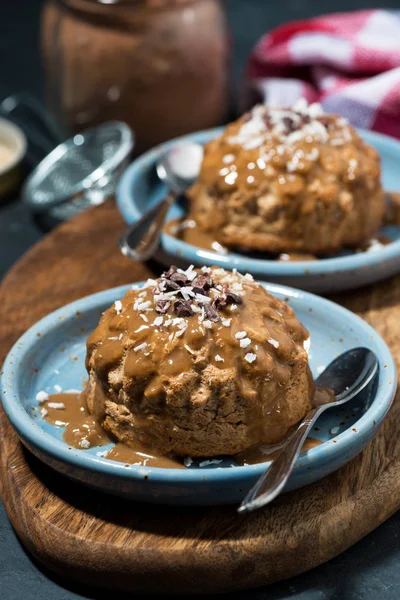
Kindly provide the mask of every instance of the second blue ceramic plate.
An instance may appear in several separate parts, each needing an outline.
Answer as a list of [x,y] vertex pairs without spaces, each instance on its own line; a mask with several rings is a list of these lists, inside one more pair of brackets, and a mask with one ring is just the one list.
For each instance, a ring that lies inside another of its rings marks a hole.
[[[313,261],[284,262],[252,257],[232,252],[222,255],[196,247],[167,234],[162,235],[160,259],[167,264],[178,263],[183,266],[191,264],[200,265],[219,265],[228,269],[236,268],[242,272],[251,272],[256,278],[290,285],[318,293],[332,293],[373,283],[391,276],[400,271],[400,227],[390,226],[382,229],[380,233],[391,239],[392,243],[370,252],[357,253],[351,252],[332,258]],[[117,200],[119,209],[126,222],[130,224],[138,220],[151,206],[160,201],[166,192],[165,186],[158,180],[155,170],[155,163],[168,146],[175,144],[177,139],[157,147],[144,154],[130,165],[122,176],[117,193]],[[383,186],[386,191],[400,192],[400,142],[386,136],[363,130],[358,131],[365,141],[377,149],[381,157]],[[187,139],[203,144],[222,132],[220,128],[188,135],[179,140]],[[185,213],[185,206],[174,206],[170,212],[167,219],[182,217]]]
[[[63,429],[49,424],[41,418],[36,395],[41,389],[52,394],[58,385],[65,391],[82,387],[82,380],[86,374],[84,363],[87,335],[96,327],[102,312],[127,292],[129,285],[89,296],[56,311],[39,322],[23,335],[11,350],[4,364],[1,382],[3,406],[11,422],[24,444],[38,457],[53,468],[73,479],[103,491],[147,502],[189,505],[205,505],[239,503],[266,467],[267,463],[245,466],[233,466],[234,462],[227,458],[221,463],[200,468],[195,461],[189,469],[170,469],[127,465],[106,459],[98,455],[99,450],[104,451],[107,447],[80,450],[69,447],[62,439]],[[344,406],[326,411],[316,424],[313,436],[323,443],[300,455],[286,489],[293,489],[312,483],[339,468],[359,453],[376,433],[389,408],[396,389],[396,374],[393,359],[384,341],[367,323],[342,307],[317,296],[287,287],[267,284],[266,289],[292,306],[301,322],[309,329],[311,338],[310,363],[315,378],[339,353],[356,346],[367,346],[377,354],[379,361],[379,377],[363,396]]]

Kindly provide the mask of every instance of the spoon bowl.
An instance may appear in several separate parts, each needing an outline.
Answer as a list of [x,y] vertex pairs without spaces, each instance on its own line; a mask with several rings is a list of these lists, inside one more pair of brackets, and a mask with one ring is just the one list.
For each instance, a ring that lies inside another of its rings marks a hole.
[[172,190],[179,194],[184,193],[195,181],[199,173],[203,156],[203,145],[188,141],[178,143],[162,154],[162,155],[156,166],[157,175],[161,181],[165,181]]

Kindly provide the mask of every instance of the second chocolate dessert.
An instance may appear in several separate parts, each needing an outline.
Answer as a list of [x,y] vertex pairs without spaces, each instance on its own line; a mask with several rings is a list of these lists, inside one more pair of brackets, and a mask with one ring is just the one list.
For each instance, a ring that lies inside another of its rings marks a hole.
[[355,130],[342,118],[324,113],[319,105],[299,101],[292,109],[277,108],[260,105],[237,121],[227,126],[222,135],[206,145],[199,179],[189,192],[190,204],[190,217],[196,221],[199,228],[210,234],[221,244],[225,246],[276,253],[298,252],[322,255],[336,252],[342,248],[359,246],[381,227],[385,211],[385,203],[380,178],[380,159],[376,150],[364,142]]

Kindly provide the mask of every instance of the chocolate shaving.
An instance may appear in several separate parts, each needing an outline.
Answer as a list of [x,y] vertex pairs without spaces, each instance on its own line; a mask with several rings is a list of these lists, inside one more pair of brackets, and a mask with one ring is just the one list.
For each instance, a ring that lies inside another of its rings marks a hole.
[[167,313],[171,305],[171,302],[168,300],[158,300],[156,303],[156,311],[161,314],[163,314]]
[[272,122],[271,117],[269,113],[265,113],[263,116],[263,120],[265,124],[267,129],[270,130],[272,126]]
[[243,304],[242,298],[231,291],[227,283],[220,284],[216,290],[219,293],[212,303],[208,302],[201,302],[200,298],[188,300],[186,294],[182,292],[182,287],[189,288],[193,291],[193,294],[200,294],[208,297],[210,289],[215,287],[212,279],[208,273],[199,273],[191,283],[184,272],[178,272],[177,266],[172,266],[163,274],[158,286],[158,292],[162,293],[171,291],[182,297],[178,299],[161,299],[156,302],[156,311],[160,314],[164,314],[168,312],[173,302],[173,313],[179,317],[189,317],[193,315],[194,311],[191,303],[195,300],[196,305],[203,309],[205,318],[213,322],[218,322],[220,318],[217,310],[223,310],[227,305],[234,304]]
[[187,282],[188,280],[186,275],[185,274],[176,272],[177,273],[173,273],[170,278],[170,281],[174,282],[180,285],[180,286],[184,286]]
[[227,304],[226,296],[224,295],[216,298],[213,303],[213,304],[217,310],[219,308],[224,308],[228,305]]
[[170,280],[166,280],[166,290],[169,291],[179,291],[181,287],[178,283],[175,282]]
[[241,297],[231,292],[228,292],[226,295],[226,301],[228,305],[233,304],[237,304],[239,305],[243,303],[243,301]]
[[329,126],[333,124],[332,120],[330,116],[331,115],[321,115],[318,117],[318,121],[327,128],[329,128]]
[[228,290],[226,290],[225,294],[221,296],[216,298],[213,303],[216,309],[220,309],[219,308],[223,309],[224,308],[228,305],[234,304],[238,304],[239,305],[243,303],[243,301],[241,297]]
[[193,291],[195,293],[199,293],[204,295],[208,295],[208,290],[213,286],[213,282],[211,278],[206,274],[205,273],[197,276],[192,283]]
[[282,121],[285,128],[285,133],[288,134],[296,130],[296,126],[294,121],[292,118],[288,117],[283,117]]
[[248,112],[241,116],[243,117],[242,118],[243,122],[247,122],[251,120],[252,116],[252,113],[250,111]]
[[209,296],[208,291],[203,288],[196,286],[195,285],[192,289],[195,294],[201,294],[205,296]]
[[205,315],[210,321],[214,322],[218,322],[219,320],[219,316],[215,307],[210,304],[204,302],[203,306]]
[[178,269],[175,265],[171,265],[168,271],[164,272],[162,276],[163,277],[167,279],[169,279],[176,273]]
[[299,128],[300,128],[307,124],[311,122],[311,119],[309,115],[301,113],[296,111],[296,113],[295,114],[299,117],[300,121],[298,127]]
[[183,300],[177,300],[174,304],[173,312],[179,317],[188,317],[193,315],[194,314],[189,301]]

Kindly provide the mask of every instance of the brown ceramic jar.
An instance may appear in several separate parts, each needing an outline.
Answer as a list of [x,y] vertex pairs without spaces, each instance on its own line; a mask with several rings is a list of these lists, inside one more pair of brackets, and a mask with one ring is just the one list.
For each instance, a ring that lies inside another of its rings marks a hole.
[[136,136],[136,153],[172,137],[219,124],[226,118],[229,90],[229,38],[224,10],[220,0],[47,0],[42,17],[42,49],[50,108],[69,134],[103,121],[116,119],[125,121],[134,129]]

